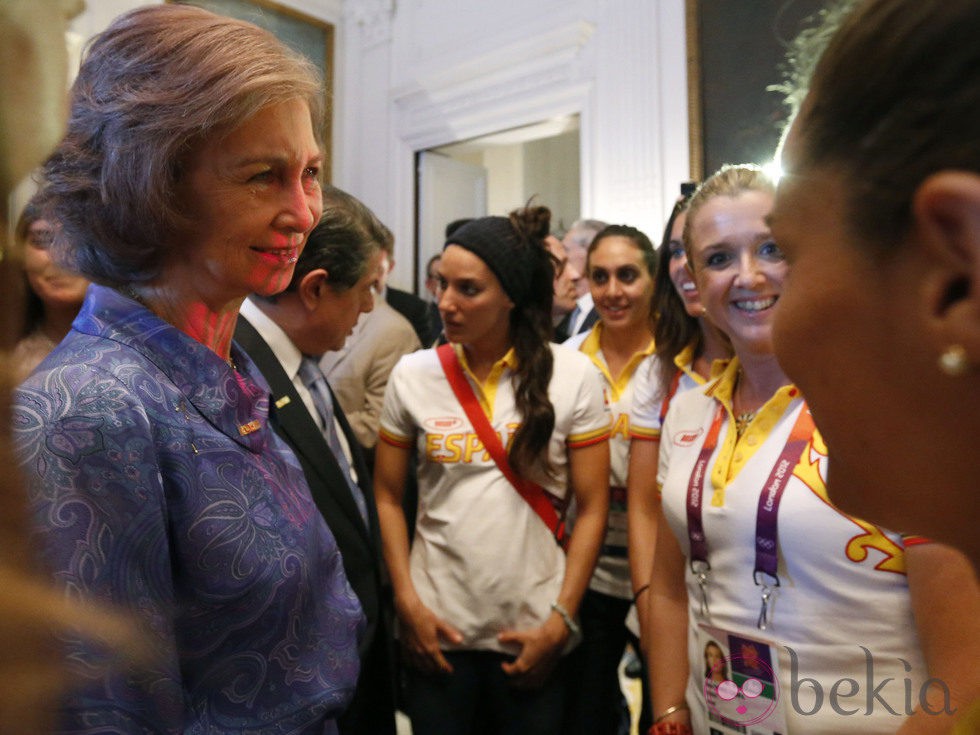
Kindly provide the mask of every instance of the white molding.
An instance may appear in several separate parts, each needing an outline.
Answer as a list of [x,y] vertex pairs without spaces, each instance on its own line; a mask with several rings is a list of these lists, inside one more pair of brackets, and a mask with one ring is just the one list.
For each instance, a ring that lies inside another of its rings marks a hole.
[[417,73],[414,83],[393,89],[392,96],[398,100],[420,92],[435,94],[450,92],[454,89],[467,86],[484,77],[520,74],[522,65],[552,65],[571,62],[575,56],[588,42],[594,31],[594,26],[584,21],[576,21],[532,37],[518,39],[510,43],[497,46],[492,50],[439,70]]
[[464,140],[565,115],[579,113],[591,87],[591,83],[570,81],[557,72],[516,80],[441,104],[433,104],[415,108],[399,109],[397,124],[400,136],[415,151]]
[[591,24],[579,21],[552,30],[543,37],[526,38],[440,71],[416,78],[413,83],[392,90],[391,95],[397,114],[398,133],[413,149],[418,150],[545,119],[553,116],[578,112],[592,82],[583,78],[580,55],[595,30]]

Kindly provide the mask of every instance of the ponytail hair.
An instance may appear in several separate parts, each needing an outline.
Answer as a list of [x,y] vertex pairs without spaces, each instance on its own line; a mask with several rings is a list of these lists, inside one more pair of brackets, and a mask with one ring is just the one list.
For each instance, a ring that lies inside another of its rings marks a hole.
[[551,212],[546,206],[529,206],[510,212],[509,219],[527,256],[524,260],[530,268],[530,286],[526,297],[513,307],[510,317],[510,336],[517,360],[515,395],[516,406],[523,419],[513,438],[509,455],[512,466],[522,477],[528,477],[532,468],[543,466],[548,477],[554,476],[554,469],[548,456],[548,447],[555,425],[555,411],[547,392],[553,372],[553,356],[550,345],[552,334],[551,314],[553,297],[554,264],[545,242],[550,230]]

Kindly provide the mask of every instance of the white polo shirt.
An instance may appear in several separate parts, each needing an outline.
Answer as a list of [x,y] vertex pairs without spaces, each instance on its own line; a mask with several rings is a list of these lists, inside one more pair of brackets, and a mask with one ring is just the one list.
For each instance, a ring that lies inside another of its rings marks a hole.
[[646,374],[654,363],[654,343],[652,337],[644,350],[635,354],[623,369],[620,375],[614,377],[610,373],[600,346],[603,326],[601,320],[589,331],[569,338],[562,346],[577,349],[588,356],[605,383],[609,409],[612,416],[612,428],[610,440],[610,507],[606,533],[596,568],[589,585],[594,591],[624,599],[632,599],[632,592],[628,559],[627,510],[626,484],[629,467],[630,435],[630,419],[638,376]]
[[[770,639],[778,653],[780,695],[790,733],[834,735],[841,732],[894,733],[902,720],[874,700],[871,714],[867,714],[869,676],[875,680],[871,688],[892,677],[879,691],[880,698],[901,714],[906,704],[905,683],[908,679],[916,706],[920,687],[928,677],[915,632],[900,536],[843,514],[828,501],[826,492],[827,450],[818,432],[814,432],[787,482],[778,511],[778,571],[781,584],[776,593],[770,626],[765,632],[756,628],[762,600],[753,579],[758,500],[805,403],[794,386],[784,386],[764,405],[741,438],[736,438],[730,404],[739,362],[733,359],[718,379],[707,386],[674,396],[663,429],[658,476],[665,515],[686,557],[690,558],[686,497],[692,472],[721,403],[725,408],[717,445],[710,457],[702,488],[702,517],[711,568],[707,588],[710,616],[700,615],[700,588],[688,564],[686,578],[689,603],[689,657],[691,672],[687,693],[695,732],[707,732],[703,653],[694,636],[699,622],[749,637]],[[830,693],[844,677],[858,683],[841,685],[837,697],[839,707],[859,714],[841,715],[830,704]],[[815,687],[801,679],[814,680],[821,689],[823,701],[818,704]],[[873,658],[873,675],[868,672],[866,648]]]
[[704,384],[706,380],[693,369],[693,347],[688,346],[675,357],[674,362],[677,369],[675,376],[676,385],[663,385],[660,376],[660,360],[655,357],[637,374],[630,420],[630,428],[631,438],[646,440],[658,440],[660,436],[662,419],[673,396]]
[[[487,650],[515,653],[498,643],[497,634],[506,629],[527,629],[541,625],[551,613],[550,605],[557,597],[565,572],[565,555],[544,523],[499,470],[476,435],[447,380],[434,348],[406,355],[396,364],[388,383],[381,418],[380,439],[397,446],[418,447],[419,506],[409,564],[413,583],[424,604],[459,630],[464,640],[457,647],[442,641],[444,649]],[[548,451],[556,477],[551,481],[541,470],[532,480],[542,485],[557,506],[568,502],[568,449],[608,440],[609,419],[600,378],[585,355],[553,345],[554,368],[548,391],[555,413],[555,425]],[[494,368],[481,386],[467,370],[467,377],[487,416],[507,447],[520,422],[512,382],[515,355],[511,350]],[[461,348],[456,350],[466,370]]]

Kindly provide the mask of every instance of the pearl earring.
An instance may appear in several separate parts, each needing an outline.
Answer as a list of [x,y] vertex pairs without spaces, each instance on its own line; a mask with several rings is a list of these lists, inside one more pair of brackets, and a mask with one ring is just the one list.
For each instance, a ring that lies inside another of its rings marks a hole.
[[941,371],[948,376],[953,377],[960,377],[968,372],[970,367],[966,352],[963,346],[955,344],[945,349],[939,357],[938,364]]

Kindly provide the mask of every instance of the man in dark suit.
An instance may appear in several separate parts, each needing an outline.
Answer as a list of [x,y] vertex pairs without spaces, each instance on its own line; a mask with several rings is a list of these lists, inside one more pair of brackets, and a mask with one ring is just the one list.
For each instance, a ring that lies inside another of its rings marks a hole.
[[382,244],[383,251],[381,273],[380,291],[389,305],[408,320],[416,333],[423,348],[429,347],[438,335],[431,333],[428,305],[423,299],[412,293],[387,285],[387,278],[394,266],[394,239],[390,236]]
[[570,262],[563,244],[555,235],[548,235],[545,239],[545,243],[551,255],[552,262],[554,267],[552,317],[554,328],[553,341],[561,343],[570,336],[568,323],[571,313],[576,306],[577,294],[577,285],[582,275]]
[[430,320],[428,306],[424,300],[414,294],[389,286],[385,286],[384,293],[387,303],[394,309],[405,317],[413,327],[422,345],[427,348],[437,336],[431,334]]
[[569,337],[591,329],[600,317],[594,306],[590,290],[587,269],[587,257],[588,249],[597,234],[608,225],[604,222],[593,219],[580,219],[573,223],[562,239],[569,263],[580,273],[581,277],[576,284],[577,301],[575,307],[560,323],[555,331]]
[[391,598],[382,561],[379,527],[370,476],[355,436],[316,362],[324,352],[341,348],[361,313],[373,309],[373,287],[377,285],[381,255],[376,218],[361,202],[332,187],[324,195],[324,215],[308,239],[288,288],[283,293],[265,298],[253,295],[243,303],[234,339],[249,355],[266,379],[271,390],[271,419],[276,431],[290,445],[302,465],[315,502],[338,543],[348,578],[367,617],[367,630],[361,646],[361,672],[353,700],[339,723],[341,735],[395,735],[395,685]]

